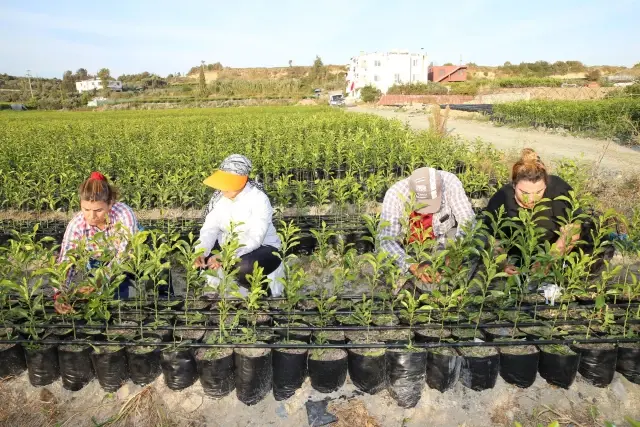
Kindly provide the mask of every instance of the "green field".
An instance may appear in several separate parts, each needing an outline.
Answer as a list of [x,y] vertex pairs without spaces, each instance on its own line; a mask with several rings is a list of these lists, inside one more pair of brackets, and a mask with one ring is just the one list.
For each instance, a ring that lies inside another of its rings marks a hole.
[[470,193],[491,191],[487,184],[492,180],[494,185],[505,181],[506,170],[497,163],[498,153],[482,145],[469,149],[463,142],[427,133],[417,133],[404,127],[401,123],[367,115],[357,115],[322,107],[270,107],[256,108],[99,112],[49,112],[3,113],[0,117],[0,196],[1,210],[62,211],[74,210],[78,207],[77,186],[94,170],[100,170],[116,184],[124,201],[136,209],[177,208],[202,208],[211,193],[201,182],[228,154],[243,153],[253,161],[255,178],[263,182],[274,203],[282,207],[336,204],[362,206],[365,202],[381,198],[388,186],[417,167],[428,165],[451,171],[458,170],[465,186]]

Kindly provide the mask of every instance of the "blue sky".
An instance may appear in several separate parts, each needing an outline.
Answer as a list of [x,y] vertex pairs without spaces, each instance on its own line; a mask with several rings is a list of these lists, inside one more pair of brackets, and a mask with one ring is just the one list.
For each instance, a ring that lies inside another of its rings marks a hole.
[[528,1],[472,0],[449,1],[284,0],[257,1],[173,0],[88,1],[42,0],[26,1],[0,0],[0,73],[23,75],[28,68],[35,75],[50,77],[83,67],[94,73],[101,67],[108,67],[114,76],[145,71],[161,74],[184,72],[202,60],[235,67],[268,66],[286,66],[289,60],[298,65],[311,64],[317,53],[325,63],[344,64],[359,51],[382,51],[398,48],[418,51],[423,47],[432,62],[440,63],[464,61],[487,65],[499,65],[505,62],[579,60],[589,65],[632,65],[640,61],[640,0],[612,0],[608,2],[583,0]]

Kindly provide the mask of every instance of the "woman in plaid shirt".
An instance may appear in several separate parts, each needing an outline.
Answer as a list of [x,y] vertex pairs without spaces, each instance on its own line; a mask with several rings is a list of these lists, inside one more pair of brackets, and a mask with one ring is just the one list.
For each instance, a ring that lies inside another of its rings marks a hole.
[[[93,239],[97,233],[103,233],[106,238],[116,238],[112,241],[115,246],[109,249],[115,252],[115,258],[120,257],[126,249],[130,236],[138,231],[138,224],[134,212],[128,205],[117,201],[117,191],[100,172],[93,172],[88,179],[80,185],[79,192],[81,212],[77,213],[67,226],[62,243],[58,259],[59,263],[68,259],[69,251],[76,249],[82,241],[86,245],[86,249],[98,255],[102,250]],[[128,298],[130,281],[125,279],[115,294],[120,298]],[[92,258],[87,268],[94,268],[99,265],[99,261]],[[79,289],[84,293],[90,293],[94,289]]]

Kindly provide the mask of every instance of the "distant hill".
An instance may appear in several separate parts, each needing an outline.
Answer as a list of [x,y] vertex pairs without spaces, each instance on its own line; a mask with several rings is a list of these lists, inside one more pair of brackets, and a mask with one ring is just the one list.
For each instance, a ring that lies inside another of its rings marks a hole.
[[[268,68],[264,67],[250,68],[225,68],[214,70],[205,68],[205,78],[207,82],[224,79],[257,80],[277,80],[302,79],[309,76],[312,70],[313,66],[292,66],[290,67],[276,67]],[[330,79],[345,77],[347,72],[347,67],[342,65],[325,65],[326,72],[330,77]],[[193,67],[186,76],[192,79],[197,79],[199,75],[199,67]]]

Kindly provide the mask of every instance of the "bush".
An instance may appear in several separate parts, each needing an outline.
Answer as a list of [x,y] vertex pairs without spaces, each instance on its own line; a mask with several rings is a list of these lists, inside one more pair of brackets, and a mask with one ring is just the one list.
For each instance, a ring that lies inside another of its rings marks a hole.
[[518,126],[527,126],[553,128],[562,128],[570,131],[603,138],[612,138],[624,142],[631,142],[637,137],[640,126],[640,99],[629,97],[590,101],[523,101],[494,105],[492,120]]
[[508,78],[498,79],[493,83],[499,87],[506,88],[542,87],[559,87],[562,85],[563,81],[559,79],[549,78],[525,77],[511,77],[513,78]]
[[380,90],[371,85],[366,85],[361,89],[360,94],[362,101],[369,103],[378,101],[382,94]]
[[439,83],[429,82],[425,83],[419,82],[418,83],[400,84],[395,84],[388,89],[387,94],[400,95],[433,95],[448,94],[449,92],[446,86]]

